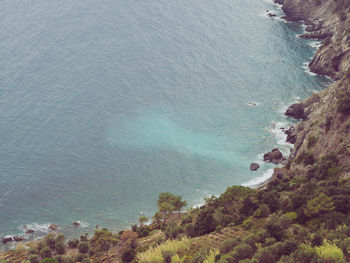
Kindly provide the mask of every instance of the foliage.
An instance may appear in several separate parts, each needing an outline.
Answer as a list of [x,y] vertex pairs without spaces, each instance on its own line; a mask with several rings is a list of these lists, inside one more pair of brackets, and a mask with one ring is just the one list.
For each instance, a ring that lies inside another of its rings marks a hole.
[[128,248],[124,250],[121,257],[123,262],[126,263],[130,262],[134,259],[136,254],[134,250],[135,249],[129,248]]
[[39,262],[41,263],[58,263],[58,261],[54,258],[44,258],[44,259]]
[[78,249],[80,253],[88,253],[90,248],[89,243],[90,242],[84,241],[82,242],[80,242],[78,246]]
[[49,247],[45,247],[43,248],[42,248],[40,252],[40,256],[43,258],[50,258],[51,256],[51,251]]
[[55,251],[56,249],[57,253],[62,254],[66,253],[65,252],[66,247],[64,243],[61,241],[57,242],[56,241],[55,247]]
[[76,238],[73,238],[68,241],[68,246],[71,248],[76,248],[78,246],[79,242],[80,241]]
[[165,234],[167,239],[175,239],[180,234],[183,232],[183,228],[180,226],[175,222],[170,222],[167,226],[165,230]]
[[173,255],[177,254],[179,252],[184,251],[189,248],[191,242],[189,238],[184,238],[180,240],[168,240],[158,246],[152,247],[145,251],[137,254],[137,258],[138,262],[143,263],[154,263],[163,262],[164,258],[163,259],[162,251],[167,251]]
[[254,212],[253,216],[257,218],[263,218],[269,216],[269,215],[271,212],[269,206],[265,204],[261,204],[258,209]]
[[39,263],[40,261],[40,259],[38,255],[36,254],[33,254],[29,255],[28,259],[30,262],[31,263]]
[[234,238],[230,239],[228,239],[224,241],[223,242],[220,247],[220,253],[222,254],[226,254],[230,252],[240,243],[240,239]]
[[323,193],[321,193],[321,194],[313,199],[308,201],[307,204],[305,211],[305,215],[312,218],[331,211],[334,210],[334,204],[332,201],[332,199]]
[[48,234],[45,238],[46,245],[52,249],[55,249],[56,238],[54,234],[50,233],[51,234]]
[[326,241],[324,241],[323,245],[318,247],[316,247],[316,252],[320,258],[326,261],[327,262],[332,262],[336,263],[344,262],[344,258],[343,251],[335,245],[333,244],[331,244]]

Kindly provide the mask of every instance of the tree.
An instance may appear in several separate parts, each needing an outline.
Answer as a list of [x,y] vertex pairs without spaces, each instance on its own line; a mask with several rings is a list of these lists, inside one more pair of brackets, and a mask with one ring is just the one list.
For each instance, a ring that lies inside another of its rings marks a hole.
[[144,216],[143,216],[139,218],[139,221],[141,225],[142,228],[144,224],[146,222],[148,222],[148,218]]
[[166,192],[164,192],[159,195],[157,203],[159,210],[162,213],[163,217],[164,223],[166,223],[166,219],[167,215],[174,211],[174,202],[175,196],[170,193]]
[[328,213],[334,210],[334,204],[331,198],[326,195],[323,193],[320,194],[320,195],[313,199],[307,202],[307,206],[305,212],[306,216],[310,217],[315,217],[323,214]]
[[180,196],[175,196],[173,202],[174,209],[178,211],[179,213],[179,219],[181,215],[181,210],[182,208],[187,206],[187,201],[185,200],[180,200],[183,198]]
[[119,240],[119,239],[106,229],[101,229],[103,230],[99,230],[95,231],[95,234],[91,242],[97,246],[98,248],[98,250],[103,251],[106,253],[107,261],[109,263],[111,262],[110,257],[108,252],[109,252],[110,247],[116,245]]

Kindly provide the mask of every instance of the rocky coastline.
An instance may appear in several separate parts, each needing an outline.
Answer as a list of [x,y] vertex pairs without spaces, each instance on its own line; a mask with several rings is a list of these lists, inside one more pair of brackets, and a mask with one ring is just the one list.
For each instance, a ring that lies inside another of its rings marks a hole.
[[350,143],[347,126],[348,117],[343,115],[339,110],[339,103],[343,98],[349,95],[350,81],[350,1],[305,0],[275,0],[275,3],[280,4],[285,15],[283,18],[288,21],[302,22],[306,25],[305,32],[300,38],[322,40],[321,45],[309,65],[310,72],[330,77],[334,82],[330,87],[316,94],[305,100],[290,106],[285,113],[286,116],[299,120],[300,122],[286,130],[287,141],[294,145],[286,165],[282,168],[276,168],[272,177],[259,187],[265,187],[267,183],[289,172],[296,172],[306,175],[310,167],[305,163],[299,161],[309,154],[314,160],[321,159],[331,152],[341,156],[341,165],[345,176],[349,176],[350,169],[348,159],[350,148],[346,146]]

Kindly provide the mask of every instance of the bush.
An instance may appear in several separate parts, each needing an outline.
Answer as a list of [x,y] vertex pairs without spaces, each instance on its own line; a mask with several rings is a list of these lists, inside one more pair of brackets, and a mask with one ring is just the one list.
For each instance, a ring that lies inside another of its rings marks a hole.
[[58,261],[56,259],[52,258],[44,258],[44,259],[39,262],[42,263],[58,263]]
[[213,210],[206,208],[202,208],[199,213],[195,223],[194,226],[194,233],[196,236],[200,236],[214,231],[217,224],[216,223],[213,216]]
[[76,248],[78,246],[79,242],[80,241],[76,238],[72,238],[74,239],[70,239],[68,242],[68,246],[71,248]]
[[220,250],[220,254],[226,254],[230,252],[239,244],[239,240],[236,238],[231,238],[233,239],[228,239],[224,241],[223,242],[221,245]]
[[222,227],[223,226],[219,225],[217,227],[216,225],[215,231],[219,233],[221,233]]
[[339,93],[338,106],[337,108],[338,112],[339,112],[343,114],[349,114],[350,112],[350,92],[348,91],[342,91]]
[[39,263],[40,262],[39,255],[35,254],[31,254],[33,255],[29,255],[28,259],[30,262],[31,263]]
[[64,243],[61,241],[57,242],[56,241],[55,248],[56,252],[60,254],[64,254],[65,252],[66,247]]
[[238,261],[243,259],[250,258],[254,255],[254,249],[249,245],[244,243],[239,245],[233,250],[233,255],[234,259]]
[[245,230],[249,230],[252,226],[253,225],[253,221],[251,217],[249,217],[249,218],[243,221],[242,226]]
[[288,212],[283,215],[283,216],[288,217],[291,221],[292,222],[294,223],[297,219],[297,215],[298,216],[296,212],[292,211],[293,212]]
[[335,245],[331,244],[327,243],[329,242],[324,242],[324,244],[322,246],[316,247],[316,252],[320,258],[326,261],[327,262],[332,262],[337,263],[344,262],[344,258],[342,250]]
[[59,263],[63,263],[64,261],[63,257],[60,255],[56,256],[55,258],[58,262]]
[[265,246],[270,246],[276,243],[276,239],[274,238],[266,238],[264,242]]
[[189,223],[184,226],[184,230],[186,234],[186,235],[191,237],[195,236],[194,229],[194,225],[191,223]]
[[269,263],[276,262],[276,258],[275,257],[268,248],[259,248],[259,249],[254,256],[254,260],[255,259],[260,263]]
[[134,259],[136,254],[134,250],[130,248],[128,248],[124,250],[122,254],[122,258],[121,256],[123,262],[126,263],[130,262]]
[[273,236],[276,240],[280,240],[282,236],[284,228],[283,230],[283,228],[279,222],[274,220],[270,220],[266,225],[266,229],[271,236],[272,238]]
[[302,163],[306,165],[311,165],[315,163],[315,161],[312,151],[305,151],[301,152],[296,160],[296,163]]
[[78,246],[78,249],[80,253],[88,253],[90,246],[89,248],[89,243],[86,241],[82,241],[84,242],[80,242]]
[[56,239],[54,234],[48,234],[45,238],[46,245],[52,249],[56,249],[55,248]]
[[81,262],[85,259],[89,257],[85,254],[78,254],[74,257],[74,261],[77,262]]
[[165,230],[165,234],[167,239],[175,239],[179,234],[183,232],[183,228],[179,226],[178,226],[176,222],[170,222],[167,226]]
[[183,226],[187,224],[192,223],[193,217],[191,215],[187,215],[187,214],[183,216],[182,219],[181,225]]
[[63,262],[66,263],[74,263],[73,259],[70,257],[63,257]]
[[172,259],[172,253],[169,251],[162,251],[163,262],[164,261],[166,263],[171,263]]
[[58,234],[56,238],[56,242],[64,242],[65,240],[65,236],[64,235],[60,233],[61,234]]
[[264,218],[268,216],[271,212],[269,206],[265,204],[263,204],[254,212],[253,216],[257,218]]
[[44,258],[50,258],[51,256],[51,251],[49,247],[44,247],[40,252],[41,257]]

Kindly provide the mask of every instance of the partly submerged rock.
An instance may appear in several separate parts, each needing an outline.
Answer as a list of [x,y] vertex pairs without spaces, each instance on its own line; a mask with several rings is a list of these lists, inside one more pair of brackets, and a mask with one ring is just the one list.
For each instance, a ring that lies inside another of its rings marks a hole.
[[286,116],[291,117],[297,119],[301,119],[305,120],[306,119],[306,115],[304,110],[304,106],[301,104],[295,103],[297,104],[292,104],[287,110],[285,113]]
[[11,237],[4,237],[3,239],[2,237],[2,242],[5,244],[13,241],[13,238]]
[[279,164],[282,163],[285,159],[282,154],[278,148],[273,148],[271,152],[265,153],[263,157],[264,161],[270,162],[275,164]]
[[20,242],[24,240],[25,238],[22,236],[14,236],[13,239],[15,242]]
[[288,142],[292,144],[294,144],[296,141],[297,137],[297,133],[294,127],[295,126],[291,126],[290,128],[284,131],[284,132],[287,136],[286,142]]
[[256,171],[260,166],[256,163],[251,163],[250,168],[251,171]]
[[76,221],[72,223],[74,224],[72,225],[76,226],[80,226],[80,222]]
[[58,226],[55,224],[50,224],[49,229],[54,230],[54,231],[58,230]]
[[34,230],[30,229],[29,228],[26,232],[26,234],[33,234],[34,232]]

